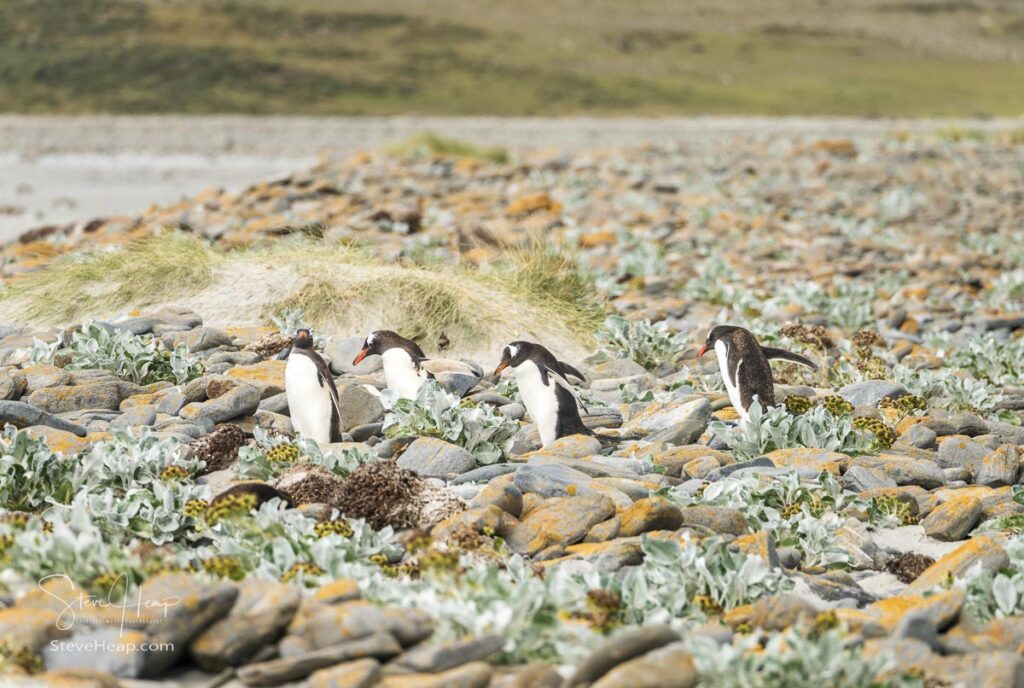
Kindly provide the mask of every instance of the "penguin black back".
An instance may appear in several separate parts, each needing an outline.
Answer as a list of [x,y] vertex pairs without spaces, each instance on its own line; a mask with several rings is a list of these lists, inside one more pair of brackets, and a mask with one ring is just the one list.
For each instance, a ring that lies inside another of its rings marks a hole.
[[699,357],[712,348],[717,354],[720,368],[730,399],[741,413],[745,413],[756,396],[763,406],[775,406],[773,374],[769,362],[770,358],[781,359],[807,366],[813,369],[817,367],[812,361],[798,354],[771,347],[762,347],[750,331],[738,326],[720,325],[711,329],[704,344],[697,353]]

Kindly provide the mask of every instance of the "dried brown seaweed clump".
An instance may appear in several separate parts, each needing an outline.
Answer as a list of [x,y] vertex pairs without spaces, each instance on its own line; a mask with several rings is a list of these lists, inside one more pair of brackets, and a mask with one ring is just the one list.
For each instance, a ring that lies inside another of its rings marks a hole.
[[393,461],[383,460],[361,465],[344,480],[338,506],[347,517],[365,519],[373,528],[378,529],[388,526],[398,529],[429,526],[464,508],[464,504],[442,488],[433,486],[412,472],[399,467]]
[[222,425],[209,434],[201,438],[191,445],[194,457],[202,460],[207,464],[202,472],[204,474],[224,469],[232,465],[238,457],[238,450],[252,437],[234,425]]
[[293,466],[283,473],[276,483],[276,488],[290,496],[294,504],[298,505],[315,503],[328,505],[334,507],[340,507],[343,503],[343,495],[344,481],[340,476],[323,467],[306,463],[300,463]]
[[886,570],[894,575],[902,582],[906,584],[910,584],[915,580],[930,566],[936,561],[930,556],[909,552],[905,552],[889,560],[886,565]]
[[243,350],[255,353],[264,359],[274,357],[292,344],[292,338],[286,334],[276,333],[271,333],[258,338],[246,345]]

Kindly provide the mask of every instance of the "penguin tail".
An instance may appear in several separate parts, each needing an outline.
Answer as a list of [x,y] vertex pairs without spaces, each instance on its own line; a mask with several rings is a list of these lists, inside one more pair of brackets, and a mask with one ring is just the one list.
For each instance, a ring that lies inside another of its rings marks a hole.
[[817,370],[818,365],[809,359],[801,355],[778,348],[761,346],[761,348],[766,358],[783,360],[808,367],[813,370]]

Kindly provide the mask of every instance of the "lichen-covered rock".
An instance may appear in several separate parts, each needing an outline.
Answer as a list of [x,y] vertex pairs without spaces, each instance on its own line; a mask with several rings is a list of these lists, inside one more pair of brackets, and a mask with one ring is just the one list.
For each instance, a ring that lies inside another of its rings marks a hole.
[[722,507],[699,505],[695,505],[684,508],[680,512],[682,518],[681,525],[686,526],[698,526],[710,529],[716,533],[739,536],[748,532],[749,526],[744,516],[739,510],[727,507]]
[[50,413],[62,413],[87,409],[101,409],[118,410],[123,399],[143,391],[137,385],[121,381],[115,382],[99,382],[70,386],[49,387],[37,390],[29,395],[27,400],[29,404]]
[[913,595],[920,595],[930,591],[945,581],[947,576],[962,577],[974,566],[980,564],[983,571],[993,573],[1008,564],[1009,559],[1005,549],[989,535],[978,535],[937,561],[927,569],[911,584],[905,589],[904,594]]
[[660,625],[649,625],[624,631],[598,645],[576,668],[575,672],[563,685],[567,688],[590,685],[620,664],[676,642],[680,636],[668,626]]
[[288,625],[298,608],[301,598],[297,589],[293,585],[250,579],[239,584],[239,595],[229,614],[204,630],[190,645],[189,652],[195,663],[206,671],[217,672],[227,667],[239,665],[268,643],[275,641]]
[[364,658],[387,659],[395,656],[401,652],[401,646],[391,634],[385,631],[378,631],[353,640],[344,641],[300,654],[294,654],[271,660],[247,665],[238,669],[237,674],[240,681],[248,686],[273,686],[306,678],[315,671],[342,663]]
[[846,454],[822,449],[804,448],[800,447],[772,451],[765,456],[777,467],[800,469],[806,469],[817,472],[826,471],[838,476],[841,468],[845,467],[850,458]]
[[634,536],[646,532],[654,530],[675,530],[683,524],[683,516],[679,507],[669,500],[659,497],[653,497],[639,500],[617,514],[621,524],[618,535],[624,537]]
[[947,541],[961,540],[973,529],[978,522],[981,512],[981,502],[979,498],[969,495],[953,497],[933,509],[921,523],[928,535],[937,539]]
[[1020,459],[1018,449],[1013,445],[1003,445],[994,451],[985,455],[977,466],[975,472],[975,482],[980,485],[997,486],[1004,486],[1016,483],[1019,470]]
[[698,676],[692,656],[683,643],[672,643],[631,660],[626,661],[614,668],[593,684],[593,688],[692,688],[696,685]]
[[916,485],[927,489],[931,489],[945,484],[945,478],[941,468],[931,461],[890,454],[883,454],[878,456],[861,456],[855,457],[850,460],[851,467],[857,465],[879,470],[893,478],[898,485]]
[[512,550],[524,554],[531,555],[553,545],[570,545],[580,541],[594,525],[609,518],[614,512],[614,506],[611,500],[603,496],[579,496],[575,497],[553,498],[546,500],[527,514],[523,520],[511,529],[508,538],[508,543]]
[[260,393],[257,388],[247,384],[239,384],[220,396],[199,403],[186,405],[180,412],[180,417],[196,422],[204,422],[214,424],[222,423],[253,414],[258,408],[260,400]]

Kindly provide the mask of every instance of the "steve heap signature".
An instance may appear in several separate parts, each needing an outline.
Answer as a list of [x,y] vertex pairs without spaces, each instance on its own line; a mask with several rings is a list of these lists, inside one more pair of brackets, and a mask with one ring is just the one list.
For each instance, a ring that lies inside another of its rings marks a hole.
[[[129,598],[129,581],[124,574],[119,573],[106,596],[95,596],[79,589],[71,578],[64,574],[53,574],[40,579],[39,586],[44,593],[57,600],[63,605],[54,625],[60,630],[70,630],[78,619],[78,613],[93,609],[120,609],[120,624],[122,632],[126,623],[154,623],[167,616],[169,608],[181,604],[182,600],[177,596],[143,599],[141,590],[137,590],[134,598]],[[53,586],[56,590],[45,585],[52,580],[62,580],[68,585],[62,586]],[[109,616],[104,618],[104,623],[109,623],[113,620]]]

